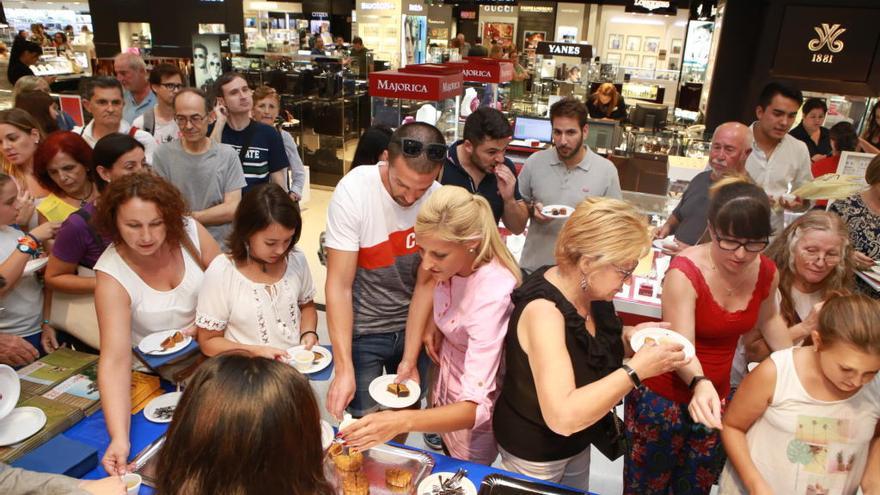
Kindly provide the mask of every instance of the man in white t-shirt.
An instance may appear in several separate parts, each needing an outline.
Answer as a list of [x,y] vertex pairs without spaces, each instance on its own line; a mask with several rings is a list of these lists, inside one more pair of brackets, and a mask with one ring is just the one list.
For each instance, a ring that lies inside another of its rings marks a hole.
[[132,126],[145,131],[154,136],[157,144],[167,143],[179,138],[180,130],[174,119],[174,109],[172,105],[174,98],[184,86],[183,81],[183,76],[179,68],[170,64],[159,64],[149,72],[149,80],[150,86],[157,98],[156,105],[139,116],[132,122]]
[[812,179],[811,166],[811,158],[806,144],[787,133],[794,123],[803,100],[801,91],[772,81],[765,86],[760,95],[756,113],[757,120],[751,126],[754,138],[753,149],[746,162],[746,170],[755,183],[764,189],[774,205],[774,211],[771,217],[771,224],[775,233],[779,234],[783,228],[783,208],[799,208],[803,206],[803,201],[797,198],[785,198],[789,193]]
[[[338,183],[329,205],[326,237],[327,259],[326,299],[328,326],[335,357],[336,374],[328,393],[326,408],[334,416],[340,419],[346,407],[356,418],[375,411],[379,406],[370,396],[368,389],[371,382],[385,373],[395,373],[402,360],[408,311],[419,271],[420,256],[415,241],[414,226],[419,209],[432,191],[440,187],[435,180],[446,158],[445,138],[436,127],[422,122],[402,125],[392,136],[388,148],[389,160],[376,165],[356,167]],[[418,368],[424,385],[425,360],[421,358]],[[405,363],[409,371],[417,363]]]

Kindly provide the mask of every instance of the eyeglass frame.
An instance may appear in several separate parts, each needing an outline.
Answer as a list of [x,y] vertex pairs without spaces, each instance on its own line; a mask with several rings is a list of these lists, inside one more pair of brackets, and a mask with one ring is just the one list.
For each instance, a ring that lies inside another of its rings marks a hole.
[[622,268],[617,265],[612,263],[611,265],[619,274],[623,276],[623,281],[630,280],[634,276],[634,272],[638,269],[638,265],[631,270],[626,270]]
[[[175,114],[173,118],[174,122],[181,128],[185,127],[189,123],[195,126],[200,125],[208,120],[209,115],[207,114],[194,114],[189,116],[183,115],[179,115]],[[195,117],[198,117],[198,121],[194,120]]]
[[[819,253],[809,253],[806,249],[798,247],[797,250],[800,255],[808,262],[818,262],[819,258],[827,266],[835,266],[840,263],[843,259],[843,254],[830,255],[827,253],[825,253],[820,256]],[[834,261],[829,261],[829,258],[834,259]]]
[[[410,158],[416,158],[420,156],[424,153],[427,159],[436,162],[442,162],[447,158],[448,150],[445,144],[435,143],[430,143],[426,144],[415,139],[405,138],[393,138],[390,142],[399,145],[403,155]],[[436,151],[435,156],[431,157],[431,150]]]
[[[744,243],[733,239],[722,237],[715,233],[712,240],[717,244],[719,249],[730,252],[734,252],[742,248],[747,252],[752,253],[761,253],[768,247],[770,243],[769,239],[765,239],[764,241],[758,241],[750,240]],[[756,250],[748,249],[747,244],[762,244],[761,248]],[[736,244],[736,248],[726,248],[721,245],[722,242]]]
[[172,83],[160,83],[159,86],[160,86],[167,90],[172,91],[178,91],[184,88],[185,86],[184,84]]

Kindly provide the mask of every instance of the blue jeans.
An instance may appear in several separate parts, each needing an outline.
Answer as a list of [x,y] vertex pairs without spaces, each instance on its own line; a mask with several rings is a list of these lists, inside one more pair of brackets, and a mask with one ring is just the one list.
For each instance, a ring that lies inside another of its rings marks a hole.
[[[387,373],[396,373],[403,356],[405,337],[404,331],[353,336],[352,347],[352,358],[355,376],[356,389],[354,397],[348,407],[348,412],[355,417],[360,417],[379,410],[381,406],[372,399],[369,393],[369,385],[375,379]],[[421,390],[420,401],[424,396],[427,390],[427,372],[430,361],[424,352],[420,352],[417,364]]]

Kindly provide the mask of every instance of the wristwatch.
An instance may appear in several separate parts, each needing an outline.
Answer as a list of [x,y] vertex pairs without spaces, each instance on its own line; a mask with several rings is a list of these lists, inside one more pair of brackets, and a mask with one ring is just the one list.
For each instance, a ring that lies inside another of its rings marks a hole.
[[689,385],[689,390],[693,391],[699,382],[704,380],[708,380],[708,378],[702,375],[697,375],[692,378],[692,379]]
[[641,381],[637,373],[627,364],[623,364],[621,368],[625,371],[632,382],[635,388],[639,388],[641,385]]
[[21,243],[17,245],[17,249],[21,252],[27,254],[31,256],[36,256],[38,251],[30,245]]

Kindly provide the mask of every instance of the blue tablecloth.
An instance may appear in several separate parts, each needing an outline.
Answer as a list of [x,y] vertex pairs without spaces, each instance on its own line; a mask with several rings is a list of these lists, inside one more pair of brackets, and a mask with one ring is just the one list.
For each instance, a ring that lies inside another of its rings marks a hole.
[[[98,450],[98,459],[102,458],[110,440],[107,430],[103,412],[98,412],[75,425],[64,434],[68,437],[87,444]],[[468,477],[478,489],[482,481],[488,475],[498,473],[531,481],[537,481],[529,477],[497,469],[492,467],[459,460],[435,452],[427,451],[435,460],[434,472],[454,472],[461,467],[468,471]],[[147,420],[141,412],[132,416],[130,441],[131,445],[131,458],[167,431],[168,424],[156,424]],[[100,465],[86,475],[83,479],[98,479],[108,476]],[[151,495],[155,492],[149,487],[143,486],[140,491],[140,495]]]

